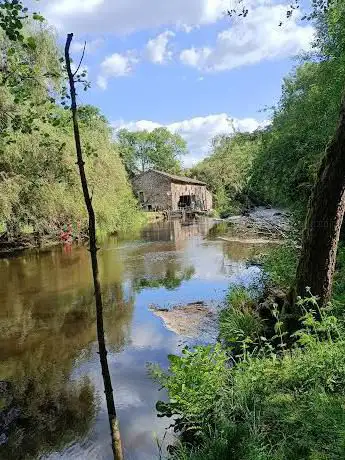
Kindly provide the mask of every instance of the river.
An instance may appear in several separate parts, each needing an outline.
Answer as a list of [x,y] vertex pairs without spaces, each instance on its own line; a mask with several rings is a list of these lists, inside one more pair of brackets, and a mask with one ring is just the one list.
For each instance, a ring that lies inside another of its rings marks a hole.
[[[88,251],[83,246],[70,249],[60,247],[28,251],[19,256],[0,259],[0,459],[86,459],[95,460],[112,458],[108,422],[97,348],[93,294]],[[245,261],[258,251],[258,247],[222,241],[217,238],[223,229],[206,219],[185,225],[178,221],[155,223],[144,229],[139,237],[124,241],[111,238],[104,242],[99,253],[100,270],[105,307],[105,324],[109,366],[112,377],[126,460],[150,460],[158,458],[157,438],[160,442],[170,421],[156,417],[155,402],[165,396],[147,374],[147,362],[154,362],[166,367],[168,354],[177,352],[189,340],[167,329],[162,321],[149,308],[152,304],[168,308],[175,305],[203,301],[211,305],[221,304],[230,283],[245,282],[248,272]],[[170,432],[162,444],[172,441]],[[209,340],[201,335],[200,340]]]

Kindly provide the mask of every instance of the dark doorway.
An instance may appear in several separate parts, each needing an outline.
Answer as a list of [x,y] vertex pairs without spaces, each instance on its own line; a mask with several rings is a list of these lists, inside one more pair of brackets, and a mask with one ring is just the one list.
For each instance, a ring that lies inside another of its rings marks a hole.
[[193,195],[181,195],[178,203],[178,207],[181,208],[192,207],[193,203],[195,203],[195,196]]

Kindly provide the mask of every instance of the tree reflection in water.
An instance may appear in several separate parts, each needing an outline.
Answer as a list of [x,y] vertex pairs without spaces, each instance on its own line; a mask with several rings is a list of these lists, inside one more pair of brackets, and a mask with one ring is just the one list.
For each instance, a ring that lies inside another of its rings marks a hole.
[[[66,254],[60,248],[24,253],[21,257],[0,261],[0,459],[32,459],[46,456],[53,452],[80,452],[78,442],[92,439],[93,432],[99,425],[99,397],[103,389],[92,373],[95,368],[99,377],[98,363],[94,366],[97,339],[96,334],[93,292],[89,266],[89,256],[85,248],[74,247],[72,253]],[[144,289],[159,288],[175,289],[194,276],[193,258],[183,251],[191,248],[189,241],[200,237],[205,238],[209,228],[208,223],[202,224],[200,234],[194,226],[186,226],[179,222],[165,222],[150,229],[142,240],[120,245],[111,238],[100,253],[100,268],[103,290],[106,335],[109,351],[117,353],[131,347],[133,314],[135,296]],[[144,443],[149,450],[151,433],[134,426],[133,414],[151,417],[150,408],[145,406],[136,413],[131,405],[131,410],[123,413],[124,419],[130,427],[124,438],[130,443],[140,435],[140,447]],[[121,381],[127,383],[144,378],[139,363],[135,369],[124,367],[127,372]],[[156,390],[146,383],[142,387],[135,381],[130,392],[151,390],[142,399],[156,401],[153,395]],[[141,345],[140,351],[129,351],[127,355],[143,364],[147,356],[151,359],[151,347],[148,356]],[[92,382],[80,377],[90,372]],[[151,420],[154,426],[156,418],[153,412]]]
[[169,290],[174,290],[181,286],[182,282],[190,280],[193,276],[196,270],[192,266],[185,269],[181,271],[181,269],[177,269],[176,265],[171,265],[167,267],[165,277],[155,278],[140,278],[134,280],[134,289],[137,293],[144,289],[151,288],[149,289],[163,287]]
[[[89,378],[71,377],[75,366],[89,357],[96,339],[95,317],[93,293],[90,288],[80,287],[81,283],[73,283],[85,266],[81,261],[85,254],[72,255],[67,259],[56,251],[49,255],[38,257],[34,254],[11,261],[14,270],[1,270],[7,263],[1,260],[0,275],[4,274],[4,295],[1,299],[0,328],[0,458],[5,460],[35,459],[63,449],[68,445],[84,438],[93,426],[98,407],[97,393]],[[133,298],[126,299],[120,281],[113,281],[104,289],[105,319],[109,327],[109,341],[115,351],[122,350],[127,341],[133,312]],[[50,261],[55,269],[46,271]],[[45,258],[45,270],[40,266]],[[23,293],[23,286],[30,288]]]
[[2,403],[1,414],[1,427],[3,444],[0,448],[1,459],[19,459],[37,458],[44,454],[59,450],[71,442],[84,437],[90,428],[95,412],[95,405],[94,390],[89,380],[85,379],[79,382],[68,382],[58,376],[52,376],[48,379],[27,379],[21,382],[2,382],[1,399]]

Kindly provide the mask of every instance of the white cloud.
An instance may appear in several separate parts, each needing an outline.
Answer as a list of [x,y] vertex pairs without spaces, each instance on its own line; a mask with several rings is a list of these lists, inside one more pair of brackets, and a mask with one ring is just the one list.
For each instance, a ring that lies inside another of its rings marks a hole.
[[101,67],[105,75],[110,76],[116,77],[128,75],[132,69],[130,60],[128,56],[122,55],[118,53],[115,53],[109,56],[102,62]]
[[65,16],[71,16],[75,14],[81,13],[81,14],[94,12],[96,8],[100,6],[104,3],[103,0],[61,0],[57,1],[53,0],[54,1],[48,2],[50,3],[47,10],[53,15],[60,16],[58,15]]
[[76,33],[98,32],[105,33],[124,34],[146,29],[164,26],[178,26],[188,30],[199,25],[213,23],[222,17],[229,4],[229,0],[144,0],[99,0],[47,0],[44,15],[60,29],[67,30],[73,29]]
[[97,85],[103,90],[107,89],[107,85],[108,85],[107,79],[103,76],[99,75],[97,78]]
[[117,53],[115,53],[105,58],[101,65],[101,72],[97,79],[98,86],[102,89],[106,89],[107,87],[108,79],[114,77],[123,77],[129,75],[132,71],[134,65],[139,61],[131,52],[127,52],[125,55]]
[[214,47],[191,48],[183,50],[180,54],[180,59],[183,64],[191,66],[203,71],[216,72],[256,63],[266,59],[295,55],[301,51],[309,49],[313,37],[314,29],[310,25],[301,27],[298,23],[299,14],[295,15],[280,26],[279,24],[286,14],[286,6],[280,5],[265,5],[254,8],[245,19],[241,18],[234,21],[231,27],[219,33]]
[[231,119],[228,114],[224,113],[211,115],[184,120],[165,125],[148,120],[144,120],[128,122],[120,121],[114,122],[113,126],[115,130],[125,128],[131,131],[142,130],[146,130],[151,131],[156,128],[161,126],[165,126],[172,132],[177,132],[186,140],[191,154],[185,159],[185,165],[189,166],[204,158],[209,153],[210,143],[213,137],[219,134],[226,134],[233,133],[233,129],[240,131],[254,131],[260,127],[268,125],[268,121],[260,122],[254,118],[236,119]]
[[[102,45],[103,41],[104,40],[98,39],[94,39],[96,40],[87,41],[86,44],[86,53],[92,53],[96,50]],[[80,53],[83,51],[85,43],[84,42],[74,41],[71,45],[71,51],[76,53]]]
[[193,46],[192,48],[183,50],[180,55],[180,59],[182,63],[193,67],[196,67],[201,68],[200,63],[206,61],[208,57],[212,54],[212,50],[209,48],[204,47],[206,48],[195,49]]
[[156,38],[149,40],[146,46],[146,55],[149,60],[154,63],[161,64],[167,61],[172,58],[172,53],[168,48],[170,38],[174,37],[175,33],[171,31],[165,31],[157,36]]

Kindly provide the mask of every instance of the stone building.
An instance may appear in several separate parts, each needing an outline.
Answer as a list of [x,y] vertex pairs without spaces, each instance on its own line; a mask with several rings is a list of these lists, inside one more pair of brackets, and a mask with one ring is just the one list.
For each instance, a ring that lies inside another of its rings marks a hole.
[[166,211],[164,210],[177,211],[183,209],[208,212],[212,209],[213,202],[212,195],[207,189],[205,183],[188,177],[177,176],[160,171],[152,169],[137,176],[133,179],[133,188],[143,208],[148,211]]

